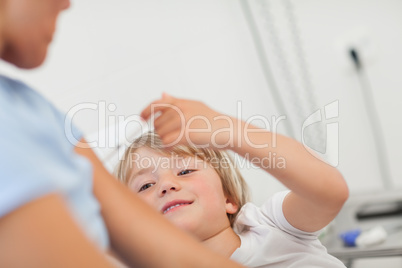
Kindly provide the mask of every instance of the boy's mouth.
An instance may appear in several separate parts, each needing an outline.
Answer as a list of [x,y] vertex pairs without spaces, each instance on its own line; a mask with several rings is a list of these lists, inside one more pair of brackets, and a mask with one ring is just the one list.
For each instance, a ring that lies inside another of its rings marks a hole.
[[166,204],[164,206],[161,211],[162,211],[163,214],[165,214],[174,209],[181,206],[189,205],[193,203],[192,201],[179,200],[176,200],[169,202]]

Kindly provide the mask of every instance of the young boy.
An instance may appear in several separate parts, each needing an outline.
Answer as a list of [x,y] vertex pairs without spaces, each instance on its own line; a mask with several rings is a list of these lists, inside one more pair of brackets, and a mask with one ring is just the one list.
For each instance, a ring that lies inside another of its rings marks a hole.
[[[0,75],[0,267],[112,267],[103,254],[110,245],[131,267],[240,267],[237,264],[207,250],[189,236],[181,232],[129,191],[112,177],[105,169],[92,151],[85,143],[79,131],[73,127],[74,135],[82,144],[72,144],[67,140],[64,127],[65,116],[39,94],[21,82]],[[0,0],[0,58],[21,68],[30,69],[40,66],[46,57],[48,47],[52,39],[57,18],[60,12],[69,7],[69,0]],[[161,237],[175,246],[166,248],[167,242],[161,241]]]
[[[256,128],[234,118],[223,116],[199,102],[174,98],[165,94],[162,99],[152,103],[143,111],[142,116],[147,120],[152,112],[161,114],[154,120],[155,130],[161,138],[148,134],[138,139],[127,151],[123,162],[118,166],[118,176],[136,193],[176,225],[192,234],[206,246],[249,267],[345,267],[341,262],[328,254],[317,238],[318,231],[328,224],[337,214],[348,197],[348,190],[345,182],[338,171],[307,152],[301,144],[289,138]],[[283,167],[261,166],[288,187],[292,191],[277,193],[260,208],[248,203],[243,206],[246,198],[243,191],[245,184],[225,154],[217,149],[229,149],[249,159],[258,159],[262,160],[272,152],[286,160]],[[269,140],[277,143],[268,144]],[[232,229],[231,224],[236,216]],[[235,191],[227,191],[233,187]]]

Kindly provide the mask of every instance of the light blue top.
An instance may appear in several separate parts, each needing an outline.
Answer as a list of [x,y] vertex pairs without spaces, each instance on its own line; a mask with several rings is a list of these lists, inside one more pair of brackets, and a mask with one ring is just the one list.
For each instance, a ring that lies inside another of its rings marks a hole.
[[[58,193],[63,197],[74,218],[91,240],[104,250],[108,245],[108,237],[106,228],[100,213],[100,207],[92,192],[92,168],[88,160],[74,153],[74,145],[67,140],[64,127],[65,116],[39,94],[24,84],[0,75],[0,217],[35,199],[51,193]],[[75,139],[79,140],[83,136],[75,127],[71,126]]]

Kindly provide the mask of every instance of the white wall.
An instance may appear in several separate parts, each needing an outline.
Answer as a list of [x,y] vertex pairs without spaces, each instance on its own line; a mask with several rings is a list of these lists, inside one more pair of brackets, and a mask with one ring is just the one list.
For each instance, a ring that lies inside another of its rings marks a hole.
[[[116,111],[106,111],[107,119],[137,114],[152,100],[158,98],[163,91],[177,96],[202,100],[219,111],[235,115],[238,101],[242,102],[242,117],[246,119],[254,115],[260,114],[270,119],[271,115],[281,115],[267,83],[240,2],[232,0],[173,0],[169,1],[155,0],[140,1],[126,0],[89,0],[83,1],[73,0],[71,9],[62,15],[55,40],[46,63],[39,69],[28,72],[18,71],[4,64],[0,65],[2,72],[21,78],[39,90],[64,111],[68,111],[76,105],[83,102],[116,104]],[[402,84],[401,70],[402,58],[402,31],[402,2],[389,0],[365,1],[361,0],[339,1],[298,0],[293,2],[293,10],[303,47],[317,107],[309,107],[311,112],[334,101],[339,100],[339,161],[339,166],[353,192],[381,189],[381,182],[371,134],[361,95],[353,69],[339,48],[351,33],[368,31],[369,43],[367,69],[375,93],[377,108],[380,114],[387,142],[387,146],[394,183],[401,187],[402,168],[398,160],[402,158],[401,134],[402,128],[397,117],[402,105],[399,88]],[[283,189],[281,185],[261,171],[252,169],[243,171],[251,186],[256,202],[260,203],[273,192]],[[86,110],[75,114],[74,121],[88,135],[99,130],[98,111]],[[296,132],[300,134],[298,122],[291,121],[296,112],[290,99],[286,99],[286,88],[281,94],[290,107],[287,121],[295,123]],[[248,1],[258,24],[259,5],[258,1]],[[283,19],[274,7],[271,11],[279,23]],[[279,61],[270,61],[272,70],[277,73]],[[289,56],[288,65],[296,70],[294,59]],[[277,79],[280,86],[285,85],[284,78],[278,74]],[[286,133],[284,126],[280,124],[278,131]],[[292,50],[284,47],[285,56]],[[286,29],[279,25],[278,29],[286,33]],[[270,48],[268,56],[276,52]],[[272,5],[278,5],[277,1],[272,1]],[[105,121],[105,126],[112,122]]]
[[401,91],[402,81],[402,53],[400,49],[402,45],[402,2],[395,0],[378,1],[374,0],[332,1],[322,1],[307,0],[294,2],[297,7],[299,22],[315,88],[320,92],[320,103],[326,103],[338,98],[340,102],[340,168],[346,177],[352,190],[356,191],[369,190],[377,190],[381,188],[378,161],[373,143],[373,137],[368,123],[369,119],[363,104],[363,95],[358,83],[356,73],[346,59],[344,48],[346,44],[353,44],[360,48],[374,95],[377,110],[379,114],[381,126],[375,126],[382,129],[385,137],[385,146],[388,153],[389,165],[393,183],[400,188],[402,184],[402,167],[400,163],[402,156],[402,125],[397,117],[402,111],[402,95]]

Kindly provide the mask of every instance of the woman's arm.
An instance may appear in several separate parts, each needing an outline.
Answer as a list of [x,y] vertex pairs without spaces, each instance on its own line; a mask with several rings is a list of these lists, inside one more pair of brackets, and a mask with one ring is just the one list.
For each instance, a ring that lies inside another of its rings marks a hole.
[[106,170],[100,161],[91,149],[80,148],[76,148],[76,152],[86,157],[92,162],[94,170],[94,192],[102,207],[102,214],[109,232],[111,243],[113,248],[122,258],[127,263],[131,266],[142,267],[227,267],[243,267],[208,250],[193,238],[179,230],[170,223],[159,213],[150,207],[118,181]]
[[0,218],[0,267],[100,267],[112,267],[99,250],[93,245],[87,239],[71,217],[61,198],[57,194],[52,194],[33,201]]
[[[141,114],[144,119],[150,118],[153,113],[162,113],[154,122],[155,129],[165,144],[169,144],[176,141],[185,144],[208,145],[218,149],[230,149],[256,164],[271,174],[292,191],[285,199],[283,205],[284,214],[289,223],[298,229],[311,232],[319,230],[328,224],[337,214],[348,197],[348,188],[341,174],[334,168],[320,160],[305,149],[303,145],[296,141],[287,137],[258,128],[235,118],[223,115],[209,108],[201,102],[174,98],[165,94],[162,98],[150,104]],[[165,104],[175,106],[174,110]],[[277,165],[272,164],[275,157]],[[267,165],[270,160],[272,165]]]

